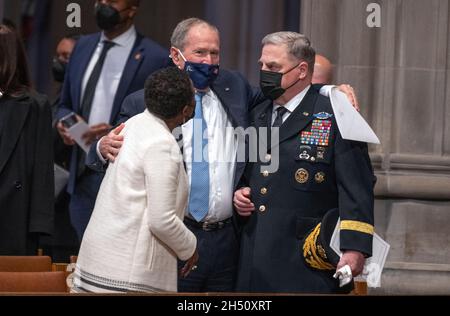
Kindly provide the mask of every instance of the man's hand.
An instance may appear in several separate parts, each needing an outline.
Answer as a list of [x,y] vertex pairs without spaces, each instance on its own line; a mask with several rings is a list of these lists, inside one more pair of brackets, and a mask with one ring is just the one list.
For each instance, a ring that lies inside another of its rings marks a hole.
[[102,123],[96,125],[90,126],[89,130],[84,134],[83,133],[82,138],[86,143],[88,145],[92,144],[95,141],[107,134],[109,130],[110,130],[112,126],[106,123]]
[[125,124],[123,123],[113,130],[107,135],[101,138],[99,146],[99,150],[102,156],[105,160],[109,160],[109,162],[114,162],[118,154],[123,143],[124,138],[123,135],[119,135],[125,126]]
[[197,268],[196,264],[197,264],[199,257],[197,249],[196,249],[193,255],[187,261],[180,271],[180,275],[182,278],[186,278],[189,274],[189,273]]
[[357,111],[360,111],[359,103],[354,90],[350,85],[346,84],[342,84],[338,86],[338,90],[339,90],[344,93],[345,93],[350,102]]
[[251,190],[249,187],[245,187],[240,189],[235,192],[233,202],[235,207],[237,211],[240,216],[247,217],[251,215],[254,210],[255,212],[255,207],[251,200]]
[[71,146],[75,145],[75,142],[69,134],[67,128],[65,128],[61,122],[58,122],[56,126],[57,130],[59,134],[63,140],[64,144],[67,145]]
[[346,265],[349,265],[352,272],[353,277],[355,277],[362,273],[364,267],[365,259],[363,254],[357,251],[349,250],[343,252],[343,254],[337,266],[337,267],[336,271]]

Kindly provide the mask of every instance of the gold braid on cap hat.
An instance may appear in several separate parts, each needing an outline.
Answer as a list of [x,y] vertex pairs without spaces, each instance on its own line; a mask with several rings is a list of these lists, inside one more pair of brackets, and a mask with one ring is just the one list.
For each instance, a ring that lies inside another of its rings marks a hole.
[[320,233],[321,223],[319,223],[308,236],[305,240],[303,247],[303,255],[307,264],[313,268],[320,270],[335,270],[335,267],[329,263],[325,261],[326,257],[325,251],[321,245],[317,245],[317,239]]

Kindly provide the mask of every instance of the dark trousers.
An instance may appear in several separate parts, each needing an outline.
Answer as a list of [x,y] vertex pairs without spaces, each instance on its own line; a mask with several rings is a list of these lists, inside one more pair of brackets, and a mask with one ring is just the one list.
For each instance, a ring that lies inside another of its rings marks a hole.
[[44,255],[48,255],[51,256],[53,262],[65,263],[69,263],[70,256],[78,254],[79,248],[79,242],[78,237],[71,223],[69,211],[70,196],[65,190],[56,198],[55,205],[54,233],[50,236],[41,236],[39,240],[39,247],[44,250]]
[[[186,226],[194,233],[197,238],[197,246],[199,254],[198,268],[190,272],[187,278],[178,278],[178,292],[230,292],[234,291],[236,278],[239,249],[239,245],[236,233],[232,223],[228,223],[223,228],[211,231],[205,231],[201,228],[192,226],[189,222],[185,221]],[[184,262],[178,261],[179,270],[184,264]]]
[[83,173],[77,180],[74,192],[71,196],[69,207],[71,223],[77,234],[79,241],[81,241],[95,205],[96,198],[103,178],[103,174],[86,169]]

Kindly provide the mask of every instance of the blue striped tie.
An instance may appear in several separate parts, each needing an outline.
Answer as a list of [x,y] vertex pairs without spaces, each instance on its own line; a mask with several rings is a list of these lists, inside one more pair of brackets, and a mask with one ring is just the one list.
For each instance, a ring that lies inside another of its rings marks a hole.
[[192,151],[191,188],[190,186],[189,209],[190,214],[199,222],[207,215],[209,207],[209,188],[210,184],[209,177],[209,162],[204,159],[203,154],[208,155],[208,141],[206,132],[207,126],[206,121],[204,120],[202,108],[202,98],[204,93],[197,92],[195,96],[196,103],[195,116],[193,122]]

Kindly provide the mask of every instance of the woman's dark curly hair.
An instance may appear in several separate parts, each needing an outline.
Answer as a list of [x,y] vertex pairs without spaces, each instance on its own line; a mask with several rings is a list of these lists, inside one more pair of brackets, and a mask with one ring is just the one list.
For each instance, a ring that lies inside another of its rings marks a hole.
[[164,69],[156,71],[148,77],[145,83],[145,101],[147,108],[150,112],[163,119],[170,119],[175,117],[180,114],[183,108],[190,105],[195,106],[194,96],[194,92],[192,84],[188,74],[184,71],[180,70],[175,67],[169,67]]
[[0,24],[0,90],[3,94],[16,95],[21,93],[31,88],[31,82],[29,74],[28,65],[25,50],[17,32],[6,25]]

